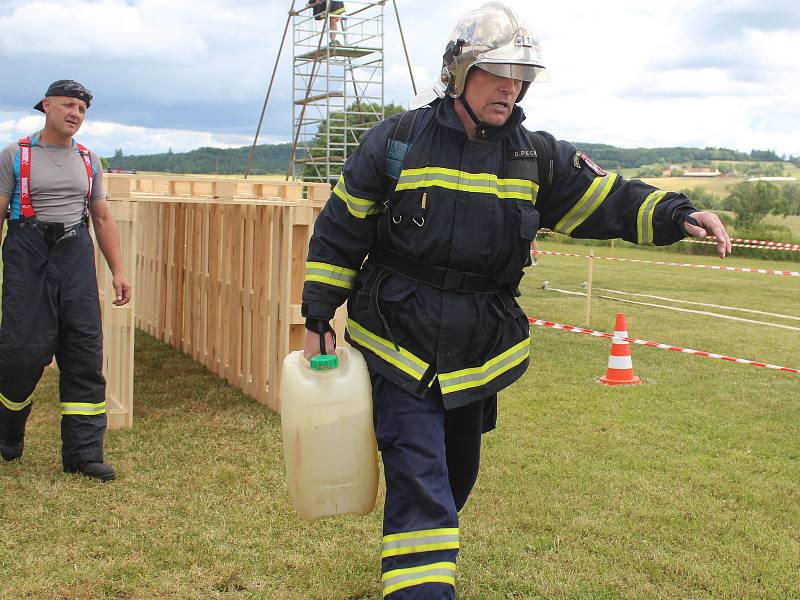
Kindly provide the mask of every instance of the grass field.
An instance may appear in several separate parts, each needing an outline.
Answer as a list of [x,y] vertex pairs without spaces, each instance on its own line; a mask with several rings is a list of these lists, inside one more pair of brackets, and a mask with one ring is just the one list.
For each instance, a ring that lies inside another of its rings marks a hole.
[[[462,543],[457,584],[460,600],[552,598],[798,598],[800,589],[800,376],[637,346],[632,349],[635,370],[645,384],[621,389],[598,385],[594,379],[605,372],[609,341],[537,327],[532,332],[532,366],[522,380],[501,395],[499,428],[484,438],[483,468],[476,489],[461,515]],[[135,428],[107,434],[107,458],[121,474],[115,483],[100,484],[60,473],[56,372],[49,369],[37,392],[22,462],[0,465],[0,599],[205,599],[348,600],[381,598],[378,568],[381,508],[368,515],[304,523],[294,517],[284,485],[279,418],[178,353],[143,334],[137,334]],[[597,260],[594,286],[800,317],[800,278],[670,267]],[[625,310],[631,336],[800,368],[800,335],[795,331],[594,298],[591,327],[611,332],[616,311]],[[541,282],[576,292],[587,278],[586,259],[544,256],[524,279],[522,303],[532,317],[584,326],[585,299],[540,289]],[[644,300],[799,327],[800,320],[652,300]],[[643,249],[616,249],[616,256],[670,261],[672,256]],[[542,249],[575,252],[577,248],[544,241]],[[719,262],[705,257],[678,257],[680,262]],[[758,267],[781,268],[786,264],[758,261]],[[735,256],[722,264],[751,266]]]

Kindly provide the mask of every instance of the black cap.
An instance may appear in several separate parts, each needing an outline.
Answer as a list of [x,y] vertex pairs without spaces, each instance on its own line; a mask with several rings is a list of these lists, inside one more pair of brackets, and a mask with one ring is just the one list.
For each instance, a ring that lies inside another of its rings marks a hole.
[[[91,92],[81,84],[73,80],[58,80],[49,85],[44,97],[57,96],[64,96],[77,98],[85,102],[87,107],[91,105],[92,96]],[[34,109],[44,113],[42,102],[44,101],[39,101],[34,107]]]

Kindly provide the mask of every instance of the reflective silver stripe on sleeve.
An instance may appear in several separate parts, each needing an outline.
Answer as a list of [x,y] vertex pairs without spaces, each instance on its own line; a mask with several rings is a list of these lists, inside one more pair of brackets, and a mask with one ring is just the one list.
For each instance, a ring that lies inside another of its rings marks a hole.
[[305,277],[305,281],[312,281],[324,283],[346,289],[352,289],[356,278],[357,272],[347,268],[329,264],[310,261],[306,262]]
[[656,205],[665,197],[668,191],[656,190],[647,196],[647,197],[640,207],[637,216],[637,223],[638,243],[642,245],[648,245],[653,243],[653,216]]
[[596,177],[592,183],[581,198],[556,225],[553,229],[558,232],[569,235],[580,225],[592,215],[602,203],[608,195],[617,177],[616,173],[610,172],[604,177]]
[[344,176],[342,174],[332,192],[344,202],[350,214],[358,218],[365,218],[370,215],[378,214],[383,212],[384,208],[383,204],[371,200],[360,198],[349,193],[344,180]]

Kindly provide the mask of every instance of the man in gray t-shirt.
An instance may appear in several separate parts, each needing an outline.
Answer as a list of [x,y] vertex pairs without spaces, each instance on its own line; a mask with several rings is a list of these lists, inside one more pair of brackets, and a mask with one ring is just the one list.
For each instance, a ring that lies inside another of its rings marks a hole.
[[43,99],[34,108],[46,114],[45,127],[40,131],[0,150],[0,216],[9,213],[8,231],[3,247],[2,322],[0,326],[0,456],[7,461],[19,459],[23,453],[25,425],[32,408],[31,396],[46,366],[55,355],[60,373],[62,459],[64,471],[107,481],[115,478],[114,469],[103,460],[103,438],[106,427],[105,382],[102,372],[102,333],[92,240],[87,229],[89,216],[100,248],[112,273],[117,305],[128,304],[132,291],[123,270],[118,231],[104,194],[100,159],[72,139],[82,124],[93,97],[86,88],[73,80],[59,80],[50,85]]

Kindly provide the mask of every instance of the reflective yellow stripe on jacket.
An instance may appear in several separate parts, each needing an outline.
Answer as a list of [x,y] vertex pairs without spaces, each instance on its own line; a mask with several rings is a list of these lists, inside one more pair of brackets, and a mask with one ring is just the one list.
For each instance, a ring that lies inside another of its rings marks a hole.
[[656,205],[670,192],[657,190],[649,194],[638,210],[637,225],[638,243],[642,245],[652,244],[654,235],[653,222],[653,218]]
[[12,411],[17,412],[22,410],[26,407],[31,404],[32,400],[32,395],[22,402],[14,402],[5,397],[4,395],[0,394],[0,403],[8,409]]
[[529,355],[531,341],[527,338],[504,352],[488,361],[482,366],[465,369],[450,373],[439,374],[438,378],[442,394],[446,394],[482,386],[486,384],[525,361]]
[[437,562],[415,567],[391,570],[386,572],[382,575],[383,593],[383,598],[398,590],[426,583],[444,583],[455,587],[455,562]]
[[597,177],[578,201],[555,226],[553,230],[570,236],[575,229],[589,218],[593,214],[606,198],[611,190],[617,177],[616,173],[610,172],[604,177]]
[[504,199],[518,199],[534,202],[539,189],[537,184],[531,181],[522,179],[499,179],[495,174],[481,173],[472,173],[446,168],[428,166],[423,168],[406,169],[402,171],[395,189],[399,191],[433,187],[438,187],[462,191],[494,195]]
[[395,346],[391,341],[383,338],[371,332],[351,319],[348,319],[347,324],[348,333],[353,341],[369,350],[418,381],[420,381],[430,365],[403,348]]
[[381,559],[401,555],[433,551],[459,549],[459,532],[458,528],[441,528],[385,535],[383,538]]
[[344,175],[341,176],[332,192],[343,201],[351,215],[363,219],[370,215],[378,214],[383,212],[385,208],[382,203],[377,203],[371,200],[360,198],[349,193],[345,184]]
[[93,416],[105,414],[106,410],[106,403],[104,402],[94,404],[92,403],[71,403],[61,402],[61,415],[76,415]]
[[356,278],[357,271],[334,265],[318,262],[307,261],[306,263],[305,276],[305,281],[310,281],[319,282],[346,289],[352,289]]

